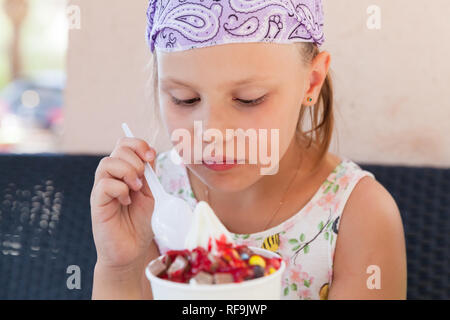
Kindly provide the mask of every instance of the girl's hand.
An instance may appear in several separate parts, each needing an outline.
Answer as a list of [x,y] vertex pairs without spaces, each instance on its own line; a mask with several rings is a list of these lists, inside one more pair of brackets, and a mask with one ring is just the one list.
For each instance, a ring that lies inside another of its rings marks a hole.
[[148,254],[151,243],[154,237],[151,227],[151,218],[154,206],[154,199],[144,177],[145,162],[150,162],[153,168],[156,152],[145,141],[135,138],[121,138],[110,156],[102,159],[97,167],[94,184],[90,198],[92,226],[97,253],[97,264],[110,269],[121,270],[132,269],[143,264]]

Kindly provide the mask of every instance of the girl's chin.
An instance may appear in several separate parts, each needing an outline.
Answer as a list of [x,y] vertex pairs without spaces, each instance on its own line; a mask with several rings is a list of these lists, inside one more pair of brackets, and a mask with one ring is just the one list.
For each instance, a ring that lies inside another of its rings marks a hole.
[[213,188],[225,192],[238,192],[244,190],[259,179],[259,169],[252,168],[248,165],[237,165],[228,170],[213,170],[201,164],[192,164],[194,165],[189,165],[190,169],[194,172],[197,177]]

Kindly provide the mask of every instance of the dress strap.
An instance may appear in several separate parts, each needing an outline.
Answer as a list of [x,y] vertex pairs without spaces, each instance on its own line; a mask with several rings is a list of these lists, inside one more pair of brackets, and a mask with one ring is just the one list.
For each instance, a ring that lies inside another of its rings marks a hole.
[[334,257],[341,218],[346,204],[353,190],[361,179],[367,176],[375,178],[374,174],[366,170],[363,170],[359,165],[352,161],[347,159],[345,163],[345,168],[337,177],[341,189],[338,196],[336,210],[333,211],[332,216],[332,236],[329,243],[329,264],[330,276],[329,282],[331,286]]

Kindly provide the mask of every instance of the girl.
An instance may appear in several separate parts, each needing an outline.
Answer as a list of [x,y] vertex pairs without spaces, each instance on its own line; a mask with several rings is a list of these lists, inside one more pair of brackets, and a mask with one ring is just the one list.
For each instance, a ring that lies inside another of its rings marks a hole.
[[[93,232],[98,256],[94,275],[93,298],[152,298],[150,284],[143,274],[146,263],[168,250],[155,241],[150,222],[153,209],[153,197],[143,178],[145,161],[150,161],[167,191],[184,199],[193,207],[200,200],[207,201],[238,243],[261,247],[277,252],[287,264],[283,279],[282,297],[289,299],[404,299],[406,295],[406,258],[402,222],[394,199],[370,172],[363,170],[351,160],[328,152],[333,129],[333,93],[329,75],[330,53],[317,49],[324,42],[322,6],[320,0],[278,1],[194,1],[183,3],[175,1],[150,1],[148,16],[148,37],[153,56],[155,104],[170,136],[179,129],[187,130],[194,141],[194,121],[201,121],[203,127],[225,134],[227,129],[279,129],[278,140],[268,142],[265,150],[276,150],[279,155],[278,169],[275,174],[261,175],[262,162],[249,163],[248,148],[243,163],[237,162],[238,158],[223,151],[236,137],[228,139],[200,163],[190,161],[174,162],[172,155],[186,155],[188,150],[164,152],[158,155],[144,140],[121,138],[110,156],[102,159],[96,172],[91,198]],[[221,164],[221,160],[231,157],[232,164]]]

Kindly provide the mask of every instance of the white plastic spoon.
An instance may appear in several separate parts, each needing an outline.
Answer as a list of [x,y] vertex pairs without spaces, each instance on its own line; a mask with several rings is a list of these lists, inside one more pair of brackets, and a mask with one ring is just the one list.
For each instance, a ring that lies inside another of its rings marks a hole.
[[[180,250],[184,249],[185,239],[190,228],[193,218],[193,213],[188,203],[180,198],[174,196],[167,193],[162,186],[151,166],[146,161],[144,175],[155,200],[155,205],[151,221],[152,228],[158,245],[174,250]],[[126,123],[122,123],[122,129],[127,137],[134,138],[133,134]]]

